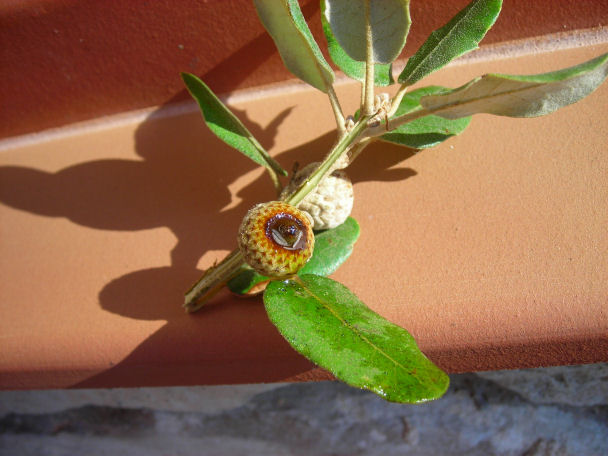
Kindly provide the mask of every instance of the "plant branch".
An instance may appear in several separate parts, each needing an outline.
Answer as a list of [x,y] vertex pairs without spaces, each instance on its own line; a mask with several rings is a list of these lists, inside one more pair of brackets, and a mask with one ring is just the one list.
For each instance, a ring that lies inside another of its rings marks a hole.
[[277,174],[272,170],[268,169],[269,176],[271,180],[276,191],[277,195],[280,195],[283,189],[283,186],[279,179]]
[[364,115],[371,116],[374,112],[374,58],[370,13],[370,0],[365,1],[366,15],[366,56],[365,69],[364,96],[362,102],[362,111]]
[[250,134],[249,138],[251,142],[255,145],[262,154],[269,166],[265,167],[268,171],[269,175],[274,187],[278,194],[280,194],[282,190],[282,185],[279,179],[279,174],[286,175],[279,163],[271,157],[268,153],[254,136]]
[[389,118],[394,115],[398,108],[401,102],[409,87],[409,85],[405,84],[401,85],[398,91],[391,101],[391,107],[388,113]]
[[349,132],[342,136],[326,157],[319,167],[311,174],[307,180],[303,182],[297,190],[288,197],[285,201],[289,204],[296,206],[319,184],[324,177],[330,173],[335,162],[351,147],[355,144],[361,134],[367,127],[369,116],[365,116],[356,122],[354,127]]
[[[391,131],[404,124],[412,121],[419,118],[441,111],[441,109],[428,110],[428,109],[421,108],[390,120],[390,131]],[[368,128],[363,135],[366,139],[371,137],[380,136],[387,133],[386,125],[380,124]]]
[[358,143],[353,148],[350,152],[349,163],[349,165],[353,163],[360,154],[365,148],[376,140],[375,136],[370,138],[367,138],[362,140]]
[[198,310],[227,283],[230,279],[236,275],[244,264],[243,256],[237,248],[227,256],[218,264],[206,270],[202,277],[186,292],[183,306],[187,312],[194,312]]
[[335,118],[337,125],[338,131],[340,136],[344,134],[345,130],[345,119],[337,96],[333,87],[333,85],[329,85],[328,92],[327,92],[329,99]]
[[[196,312],[233,277],[238,273],[245,263],[241,252],[237,249],[224,258],[220,263],[209,268],[195,284],[185,294],[184,308],[189,312]],[[341,137],[322,163],[308,179],[291,195],[285,201],[295,206],[311,192],[331,170],[333,165],[359,138],[362,132],[366,129],[369,118],[366,116],[359,120],[352,129]]]

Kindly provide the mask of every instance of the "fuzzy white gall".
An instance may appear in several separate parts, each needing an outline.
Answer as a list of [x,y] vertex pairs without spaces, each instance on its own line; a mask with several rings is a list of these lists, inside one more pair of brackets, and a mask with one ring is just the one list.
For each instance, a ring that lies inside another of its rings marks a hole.
[[[344,171],[337,169],[320,182],[316,189],[308,194],[297,207],[310,215],[314,223],[314,230],[320,230],[334,228],[343,223],[351,213],[354,200],[353,184]],[[297,172],[295,176],[280,196],[284,197],[297,189],[314,171],[321,163],[313,162]]]

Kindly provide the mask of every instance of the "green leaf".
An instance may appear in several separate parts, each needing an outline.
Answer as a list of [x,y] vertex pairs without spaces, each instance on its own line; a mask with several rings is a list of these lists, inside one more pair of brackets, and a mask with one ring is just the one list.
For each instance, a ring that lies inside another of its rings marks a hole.
[[[430,148],[442,142],[451,137],[459,134],[464,131],[470,122],[471,118],[469,117],[450,120],[434,115],[429,115],[399,126],[390,132],[383,135],[379,138],[385,141],[412,148],[419,149]],[[439,86],[430,86],[415,90],[406,94],[403,98],[393,118],[420,109],[420,99],[424,96],[449,91],[449,89]]]
[[264,294],[264,302],[269,318],[285,338],[296,350],[315,363],[328,370],[339,379],[353,386],[370,390],[390,401],[408,403],[417,403],[438,398],[447,390],[449,377],[423,355],[412,336],[405,330],[374,313],[349,290],[344,286],[328,278],[312,275],[304,275],[292,280],[270,282]]
[[305,19],[299,7],[297,0],[254,0],[255,7],[264,26],[273,39],[286,67],[296,76],[321,91],[327,92],[334,80],[334,74],[331,68],[325,60],[306,23]]
[[388,64],[394,61],[404,47],[411,23],[409,8],[409,0],[325,0],[324,16],[341,47],[354,61],[366,62],[367,38],[366,32],[367,14],[369,10],[369,22],[371,30],[374,63]]
[[423,107],[439,116],[449,119],[464,117],[479,113],[485,113],[513,117],[534,117],[548,114],[562,107],[575,103],[595,90],[608,76],[608,53],[587,62],[568,68],[548,73],[526,76],[518,76],[499,74],[489,74],[478,78],[461,87],[446,93],[422,97],[420,101]]
[[[335,228],[323,231],[315,234],[315,245],[312,257],[306,265],[300,270],[298,274],[313,274],[326,276],[331,274],[336,271],[341,264],[345,262],[352,252],[355,243],[359,236],[360,231],[358,223],[352,217],[348,217],[344,223]],[[269,280],[269,278],[257,273],[253,269],[246,267],[236,276],[228,282],[227,286],[233,292],[239,294],[246,294],[255,286]]]
[[181,73],[182,78],[193,98],[198,102],[205,122],[212,132],[222,140],[245,155],[258,164],[273,170],[277,173],[286,176],[287,172],[275,161],[246,128],[242,123],[217,97],[206,84],[197,77],[188,73]]
[[299,275],[308,274],[313,274],[325,276],[329,275],[336,271],[342,263],[346,261],[351,254],[354,246],[360,234],[360,229],[356,220],[352,217],[348,217],[345,222],[335,228],[323,231],[315,234],[315,244],[312,258],[309,261],[298,273]]
[[[321,18],[323,30],[327,41],[329,54],[333,62],[348,76],[363,83],[365,79],[365,63],[354,60],[348,55],[340,45],[334,36],[325,15],[326,4],[325,0],[321,0]],[[392,74],[392,64],[375,64],[374,77],[374,82],[375,86],[387,86],[393,84],[394,80]]]
[[502,0],[474,0],[444,26],[434,31],[416,53],[408,61],[398,80],[402,84],[411,85],[428,75],[444,66],[452,60],[478,47],[478,44],[495,22],[501,9]]
[[[247,265],[243,266],[238,274],[227,282],[228,289],[232,292],[239,295],[246,295],[258,285],[270,281],[270,278],[260,274]],[[257,290],[251,294],[258,294]]]

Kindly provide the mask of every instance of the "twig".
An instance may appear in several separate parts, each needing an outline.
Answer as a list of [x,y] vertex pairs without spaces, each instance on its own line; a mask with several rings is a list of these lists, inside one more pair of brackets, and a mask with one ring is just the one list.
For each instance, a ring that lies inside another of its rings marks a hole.
[[370,5],[369,0],[365,1],[366,27],[366,61],[364,89],[364,96],[362,102],[362,111],[364,115],[371,116],[374,112],[374,59],[372,35],[370,19]]
[[329,85],[327,94],[335,117],[339,134],[341,137],[345,131],[345,119],[338,99],[334,89],[332,85]]

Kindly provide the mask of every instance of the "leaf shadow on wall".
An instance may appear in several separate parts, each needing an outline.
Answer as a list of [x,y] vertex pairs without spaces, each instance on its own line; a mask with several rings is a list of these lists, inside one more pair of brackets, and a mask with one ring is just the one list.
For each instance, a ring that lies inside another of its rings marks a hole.
[[[28,168],[7,166],[0,168],[0,201],[15,208],[50,217],[64,217],[76,224],[97,229],[115,231],[133,231],[163,227],[169,228],[178,240],[170,253],[170,266],[149,268],[131,272],[108,282],[99,293],[99,304],[105,311],[143,321],[165,320],[165,324],[141,343],[122,361],[74,386],[83,387],[154,386],[170,383],[177,384],[218,383],[281,380],[309,371],[314,366],[293,351],[268,320],[260,299],[242,300],[223,292],[203,311],[188,316],[181,308],[184,290],[202,274],[196,265],[206,251],[234,249],[236,229],[243,215],[255,203],[276,198],[265,172],[233,196],[226,186],[258,166],[221,142],[204,125],[198,112],[166,117],[154,112],[135,132],[136,151],[140,159],[105,159],[76,164],[53,173]],[[352,166],[353,181],[404,179],[416,173],[411,170],[391,167],[413,153],[392,145],[379,151],[372,148]],[[288,169],[297,160],[318,161],[335,141],[334,131],[303,145],[281,153],[276,158]],[[235,112],[266,148],[272,148],[277,131],[290,109],[278,114],[265,129],[248,119],[244,111]],[[263,361],[265,352],[274,358]],[[202,362],[193,366],[194,359]]]
[[[83,388],[114,383],[125,386],[141,386],[142,379],[138,376],[130,380],[129,375],[137,365],[183,366],[178,374],[172,366],[169,373],[171,381],[184,384],[237,382],[242,374],[242,381],[256,381],[283,380],[309,372],[314,366],[303,358],[295,354],[268,320],[260,298],[246,300],[235,298],[225,292],[216,297],[210,305],[195,314],[186,315],[180,306],[185,287],[201,274],[195,267],[199,257],[212,247],[234,248],[234,235],[232,227],[236,228],[247,209],[261,200],[274,198],[268,190],[267,177],[263,176],[236,194],[242,201],[237,207],[210,220],[196,219],[189,213],[178,243],[172,253],[172,266],[137,271],[110,282],[100,293],[100,305],[107,311],[131,318],[144,320],[165,319],[167,324],[143,342],[118,365],[78,385]],[[412,169],[392,167],[411,155],[413,151],[390,145],[386,147],[380,145],[380,152],[371,147],[369,153],[362,155],[357,166],[353,166],[354,181],[379,180],[391,181],[404,179],[416,175]],[[323,156],[311,157],[311,151],[326,151],[332,146],[336,132],[331,132],[304,145],[281,153],[276,158],[287,167],[304,156],[316,161]],[[220,350],[216,366],[206,362],[208,368],[190,366],[193,359],[202,358],[208,361],[210,354]],[[221,233],[222,243],[209,245],[201,242],[201,233]],[[235,155],[234,151],[228,150],[229,161],[249,162]],[[218,213],[218,206],[201,207],[201,213]],[[207,204],[196,197],[202,192],[193,192],[192,204]],[[227,357],[237,355],[242,359],[238,362],[227,364]],[[151,381],[151,385],[162,384],[163,372]],[[262,355],[267,349],[274,358],[265,363]],[[265,145],[270,143],[260,131],[256,133]],[[147,144],[158,144],[157,139],[152,138]],[[223,188],[214,177],[214,186]],[[285,361],[276,363],[277,356]],[[273,131],[266,131],[265,135],[273,135]],[[213,173],[208,176],[223,176]],[[195,182],[196,172],[191,181]]]
[[[257,201],[274,199],[274,190],[265,172],[233,196],[226,186],[258,167],[211,134],[197,113],[161,120],[151,119],[143,123],[136,132],[136,148],[140,156],[164,156],[163,179],[175,178],[162,187],[171,191],[170,203],[162,205],[158,210],[177,239],[171,254],[171,265],[135,271],[113,280],[99,292],[99,303],[104,310],[126,317],[141,320],[165,320],[165,325],[138,345],[128,356],[115,366],[80,383],[77,387],[92,387],[100,385],[133,386],[175,384],[221,383],[280,380],[310,369],[310,363],[297,357],[267,319],[259,300],[236,299],[226,292],[220,293],[209,306],[195,314],[186,314],[181,306],[184,292],[203,273],[196,266],[206,251],[231,250],[235,247],[236,229],[244,213]],[[265,147],[270,148],[279,125],[289,113],[289,109],[278,115],[264,130],[247,119],[244,112],[234,111]],[[254,362],[259,356],[259,350],[295,359],[272,372],[272,362]],[[155,376],[132,374],[145,365],[146,372],[157,370]],[[209,145],[209,150],[204,150],[196,144]],[[202,360],[197,366],[191,363],[196,359]]]

